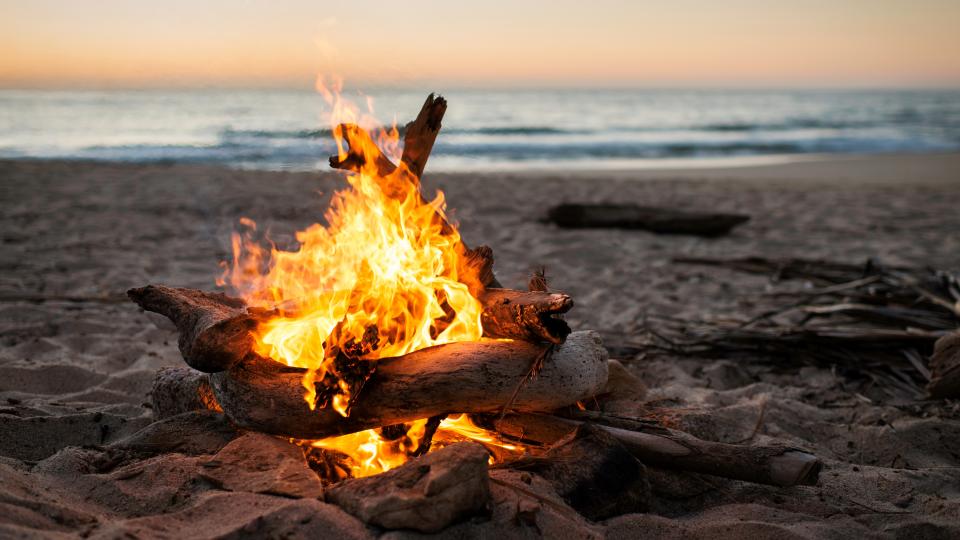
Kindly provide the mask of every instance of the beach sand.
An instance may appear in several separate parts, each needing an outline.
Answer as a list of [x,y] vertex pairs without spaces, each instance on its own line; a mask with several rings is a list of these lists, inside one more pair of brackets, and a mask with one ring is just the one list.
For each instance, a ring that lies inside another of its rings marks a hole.
[[[213,289],[219,262],[229,257],[229,234],[241,216],[254,219],[280,246],[291,245],[294,232],[320,220],[332,192],[345,184],[339,175],[248,171],[200,165],[1,161],[2,243],[0,266],[0,537],[119,536],[128,533],[138,537],[279,536],[301,519],[300,535],[334,534],[325,521],[340,523],[342,536],[377,535],[331,505],[270,495],[225,491],[197,478],[202,456],[218,448],[182,449],[110,465],[106,448],[152,424],[148,394],[157,368],[182,365],[174,331],[125,300],[125,289],[150,283]],[[571,293],[577,303],[568,318],[573,329],[597,329],[611,342],[628,342],[642,331],[646,317],[663,316],[696,319],[757,313],[772,286],[766,277],[670,263],[676,256],[824,258],[856,263],[872,257],[886,263],[960,270],[960,154],[836,158],[745,168],[573,173],[426,174],[425,189],[443,189],[452,215],[469,245],[487,244],[495,250],[497,275],[505,287],[525,288],[531,269],[544,264],[552,287]],[[714,478],[653,472],[654,503],[649,511],[568,529],[544,510],[539,531],[632,537],[759,538],[960,538],[960,410],[951,402],[889,403],[864,390],[859,396],[827,366],[775,370],[766,362],[639,357],[622,359],[648,386],[646,399],[681,409],[680,427],[708,440],[782,442],[816,452],[827,464],[817,487],[776,488]],[[754,218],[725,238],[709,239],[614,230],[561,230],[538,221],[546,208],[559,202],[607,201],[748,214]],[[455,527],[459,537],[538,534],[520,523],[512,529],[475,520]],[[494,490],[500,500],[518,495]]]

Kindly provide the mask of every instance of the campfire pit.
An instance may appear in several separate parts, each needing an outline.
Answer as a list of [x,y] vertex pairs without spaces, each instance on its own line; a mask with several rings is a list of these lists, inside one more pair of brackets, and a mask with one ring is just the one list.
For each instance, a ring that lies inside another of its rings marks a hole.
[[[161,417],[195,409],[217,409],[239,428],[300,440],[304,447],[332,451],[322,459],[353,461],[350,466],[331,468],[362,476],[383,472],[427,452],[438,431],[456,434],[451,440],[479,441],[494,456],[541,453],[588,421],[602,426],[603,445],[653,466],[682,469],[783,486],[815,483],[821,463],[813,456],[795,448],[713,444],[639,420],[618,419],[580,409],[612,387],[607,353],[595,332],[572,332],[562,317],[574,304],[569,295],[549,290],[543,280],[532,280],[531,291],[505,290],[493,274],[493,253],[489,247],[468,248],[444,215],[442,195],[430,203],[421,196],[420,180],[446,109],[445,99],[430,95],[416,119],[405,127],[403,151],[396,164],[379,145],[391,142],[353,123],[334,124],[340,152],[329,160],[332,167],[350,172],[351,189],[337,194],[327,217],[330,227],[315,226],[298,234],[299,252],[269,252],[236,235],[234,259],[225,276],[241,297],[154,285],[129,290],[129,297],[144,309],[164,315],[175,323],[180,335],[179,348],[188,367],[160,372],[153,393],[156,414]],[[336,111],[343,107],[337,94],[327,94]],[[361,459],[356,453],[365,445],[377,448]],[[337,490],[341,500],[351,500],[346,484]],[[364,490],[379,493],[381,488],[364,483]],[[442,419],[463,413],[456,422]]]

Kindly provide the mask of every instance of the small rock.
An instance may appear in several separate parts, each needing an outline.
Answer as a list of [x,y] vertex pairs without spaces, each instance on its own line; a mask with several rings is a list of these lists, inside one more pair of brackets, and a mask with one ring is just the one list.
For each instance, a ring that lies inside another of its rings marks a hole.
[[220,413],[208,410],[184,413],[151,423],[139,431],[110,445],[111,449],[124,450],[143,455],[157,455],[167,452],[177,452],[189,455],[212,454],[217,452],[230,442],[239,436],[237,429]]
[[323,489],[321,481],[309,467],[300,449],[295,445],[268,435],[256,433],[248,433],[224,446],[211,460],[203,463],[204,470],[202,476],[227,490],[232,491],[271,494],[297,498],[323,498]]
[[646,396],[647,388],[643,381],[619,361],[614,359],[608,360],[608,381],[604,391],[606,399],[614,401],[621,400],[643,400]]
[[327,499],[367,523],[389,529],[412,529],[423,532],[436,532],[457,521],[479,513],[487,508],[490,498],[487,450],[475,443],[458,443],[410,461],[400,467],[375,476],[346,480],[327,489]]

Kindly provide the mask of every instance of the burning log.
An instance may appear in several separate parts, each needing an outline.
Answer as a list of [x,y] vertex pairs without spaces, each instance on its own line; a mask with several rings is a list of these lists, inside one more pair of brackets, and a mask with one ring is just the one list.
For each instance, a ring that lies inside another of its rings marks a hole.
[[543,353],[543,345],[520,341],[490,341],[450,343],[413,352],[400,357],[377,360],[377,367],[345,418],[331,408],[311,410],[304,399],[303,370],[255,356],[249,356],[228,370],[210,375],[211,386],[224,413],[237,427],[304,439],[315,439],[401,423],[456,412],[478,413],[497,411],[513,398],[511,408],[521,411],[553,410],[600,393],[607,383],[607,353],[594,332],[574,332],[556,349],[538,376],[524,385],[514,398],[518,382],[525,377],[531,365]]
[[[685,433],[672,430],[645,422],[631,422],[630,429],[597,423],[596,425],[617,439],[644,464],[660,467],[685,470],[751,482],[781,486],[815,485],[823,463],[812,454],[785,446],[747,446],[704,441]],[[560,440],[585,422],[547,414],[519,413],[492,420],[493,427],[502,434],[542,444],[552,444]]]
[[[145,310],[162,314],[175,323],[179,332],[179,347],[185,361],[196,370],[212,373],[226,370],[253,354],[254,341],[251,332],[273,312],[246,307],[243,301],[218,293],[208,293],[192,289],[172,288],[157,284],[129,290],[128,296]],[[487,289],[480,299],[485,306],[481,316],[485,337],[561,343],[571,331],[566,323],[558,317],[573,307],[573,300],[563,293],[525,292],[503,289]]]

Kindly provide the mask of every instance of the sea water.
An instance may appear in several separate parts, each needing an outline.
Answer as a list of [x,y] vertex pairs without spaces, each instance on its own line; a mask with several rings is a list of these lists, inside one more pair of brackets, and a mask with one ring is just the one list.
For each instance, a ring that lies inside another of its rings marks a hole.
[[[366,107],[365,95],[372,97],[376,116],[385,123],[412,120],[429,90],[440,90],[450,103],[430,164],[431,170],[459,171],[551,168],[582,169],[736,164],[817,154],[960,151],[960,91],[907,90],[574,90],[570,89],[478,90],[426,88],[413,90],[373,89],[363,95],[347,91],[346,96]],[[136,162],[149,161],[215,163],[248,168],[299,170],[325,169],[328,154],[334,153],[327,107],[321,96],[310,90],[267,90],[206,89],[200,90],[0,90],[0,158],[65,158]]]

